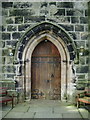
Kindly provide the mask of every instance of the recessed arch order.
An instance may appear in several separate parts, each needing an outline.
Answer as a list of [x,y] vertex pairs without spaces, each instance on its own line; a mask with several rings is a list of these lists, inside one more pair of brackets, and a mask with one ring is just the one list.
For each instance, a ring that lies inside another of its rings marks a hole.
[[60,27],[54,24],[46,22],[43,22],[34,27],[26,32],[25,34],[21,39],[17,46],[16,52],[15,55],[15,60],[19,61],[19,69],[22,68],[22,70],[19,70],[20,74],[23,78],[23,84],[22,86],[24,90],[25,94],[25,95],[27,98],[31,98],[31,57],[34,50],[37,45],[42,41],[46,39],[53,43],[57,48],[60,53],[61,57],[61,99],[63,99],[63,95],[66,94],[68,94],[70,91],[70,87],[68,87],[69,83],[71,83],[71,79],[72,71],[70,62],[74,60],[75,57],[77,52],[75,46],[74,42],[73,41],[66,31]]

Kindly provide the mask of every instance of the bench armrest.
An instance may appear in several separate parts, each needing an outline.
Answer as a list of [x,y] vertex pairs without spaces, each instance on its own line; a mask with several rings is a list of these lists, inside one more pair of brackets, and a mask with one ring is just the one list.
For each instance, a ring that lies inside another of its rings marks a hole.
[[81,98],[85,96],[86,92],[85,91],[77,94],[77,98]]
[[7,90],[7,94],[8,96],[12,96],[15,97],[13,96],[17,97],[18,95],[17,91],[15,90]]

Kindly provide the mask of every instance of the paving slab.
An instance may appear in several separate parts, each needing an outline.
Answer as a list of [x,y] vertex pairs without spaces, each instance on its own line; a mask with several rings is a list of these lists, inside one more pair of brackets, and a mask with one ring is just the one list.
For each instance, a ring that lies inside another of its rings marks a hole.
[[12,112],[12,111],[8,113],[4,118],[22,118],[23,114],[23,112]]
[[36,113],[34,117],[35,118],[62,118],[62,114],[58,114],[48,113]]
[[6,118],[34,118],[32,119],[37,118],[63,118],[61,119],[68,118],[82,118],[82,116],[78,110],[75,106],[69,103],[65,103],[64,105],[64,102],[56,101],[49,100],[49,101],[47,100],[43,101],[45,100],[40,101],[42,100],[38,101],[40,100],[34,100],[36,101],[26,102],[21,104],[17,104],[5,117]]
[[86,109],[82,108],[80,108],[78,109],[80,113],[83,118],[89,118],[90,114],[90,111],[89,113]]
[[30,108],[28,111],[28,112],[32,112],[45,113],[46,111],[46,113],[50,112],[48,113],[52,113],[52,108],[46,107],[47,108],[43,107],[32,107],[34,108]]
[[12,112],[27,112],[30,106],[29,104],[19,104],[15,106],[12,110]]
[[33,112],[27,113],[29,112],[25,113],[22,115],[22,118],[34,118],[35,114],[35,112]]
[[73,112],[76,113],[74,112],[78,112],[77,108],[73,106],[60,106],[58,107],[54,107],[54,112],[57,113],[64,113],[71,112],[69,113]]
[[78,113],[63,113],[63,118],[82,118],[80,114]]
[[2,117],[3,117],[11,111],[13,109],[11,107],[7,105],[7,106],[2,107]]

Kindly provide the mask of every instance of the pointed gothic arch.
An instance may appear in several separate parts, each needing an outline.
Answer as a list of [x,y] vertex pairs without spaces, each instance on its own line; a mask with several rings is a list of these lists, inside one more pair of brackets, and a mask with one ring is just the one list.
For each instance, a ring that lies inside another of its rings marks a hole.
[[22,88],[23,86],[24,92],[26,97],[31,98],[31,57],[34,50],[37,45],[42,41],[46,39],[53,43],[57,48],[60,53],[61,57],[61,98],[62,100],[65,93],[67,95],[69,92],[70,94],[70,86],[69,86],[72,80],[72,62],[75,58],[77,55],[77,51],[75,47],[75,45],[72,39],[68,34],[63,28],[51,23],[47,22],[43,22],[32,28],[28,30],[25,34],[21,39],[17,46],[16,52],[15,55],[15,60],[19,61],[18,62],[19,70],[18,69],[19,75],[23,77],[23,82]]

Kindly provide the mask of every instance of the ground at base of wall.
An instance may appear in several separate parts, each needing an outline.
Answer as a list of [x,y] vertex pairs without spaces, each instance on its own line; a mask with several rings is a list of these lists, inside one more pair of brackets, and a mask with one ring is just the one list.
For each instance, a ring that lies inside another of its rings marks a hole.
[[81,118],[81,120],[83,120],[83,118],[88,118],[88,111],[86,109],[82,108],[77,109],[75,106],[69,103],[63,102],[56,100],[31,100],[30,102],[26,102],[17,104],[16,106],[5,115],[5,113],[7,109],[6,110],[4,109],[3,113],[3,117],[6,118],[76,118],[77,115],[77,118]]

